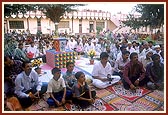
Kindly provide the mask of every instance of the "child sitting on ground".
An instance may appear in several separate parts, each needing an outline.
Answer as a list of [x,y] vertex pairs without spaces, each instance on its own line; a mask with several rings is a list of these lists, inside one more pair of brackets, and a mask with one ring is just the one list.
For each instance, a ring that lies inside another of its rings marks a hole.
[[68,90],[66,90],[66,87],[64,79],[61,76],[61,70],[55,67],[55,68],[52,69],[53,78],[49,81],[47,90],[47,94],[48,92],[50,96],[47,101],[47,102],[49,105],[50,106],[57,106],[55,107],[62,106],[64,103],[65,105],[66,100],[70,100],[72,96],[72,91]]
[[75,86],[72,87],[73,97],[73,103],[78,105],[83,109],[87,107],[91,104],[93,104],[95,101],[96,92],[95,91],[91,91],[85,80],[85,74],[82,72],[80,71],[76,73],[75,76],[77,80],[77,83],[73,85]]
[[72,85],[73,87],[74,83],[78,82],[77,81],[75,77],[75,72],[73,71],[74,69],[74,63],[72,62],[67,62],[66,65],[67,70],[65,74],[63,75],[63,79],[64,78],[67,89],[73,90],[72,89]]

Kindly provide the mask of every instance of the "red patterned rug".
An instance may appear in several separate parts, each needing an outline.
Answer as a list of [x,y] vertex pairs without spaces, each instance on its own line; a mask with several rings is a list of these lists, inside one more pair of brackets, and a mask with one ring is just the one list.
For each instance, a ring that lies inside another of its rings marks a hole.
[[[93,87],[91,88],[96,90],[97,98],[94,104],[93,104],[82,110],[81,108],[73,104],[66,103],[65,105],[61,107],[53,108],[49,107],[47,103],[46,102],[47,97],[43,96],[45,97],[38,102],[39,103],[34,104],[30,107],[29,108],[30,111],[164,111],[164,101],[163,94],[165,93],[155,90],[157,91],[149,91],[143,88],[141,88],[141,93],[137,92],[136,93],[138,94],[124,93],[119,93],[119,91],[124,90],[120,84],[120,86],[116,85],[116,87],[109,87],[105,89],[98,89],[92,86]],[[129,90],[127,91],[126,89],[127,93]],[[118,87],[118,91],[117,89]]]
[[94,104],[91,105],[84,109],[81,109],[80,107],[73,104],[66,104],[65,107],[68,111],[113,111],[116,109],[109,104],[104,102],[100,99],[96,99]]
[[113,93],[114,93],[119,96],[131,102],[133,102],[139,98],[140,98],[149,93],[153,91],[150,91],[150,90],[140,87],[135,90],[136,91],[127,90],[123,87],[122,83],[121,85],[113,85],[112,87],[108,87],[107,90],[112,92]]

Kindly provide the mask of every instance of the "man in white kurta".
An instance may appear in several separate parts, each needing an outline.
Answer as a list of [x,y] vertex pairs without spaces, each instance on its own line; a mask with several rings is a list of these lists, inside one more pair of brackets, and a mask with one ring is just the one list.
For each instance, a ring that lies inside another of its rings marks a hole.
[[[112,85],[116,83],[120,80],[120,77],[116,75],[114,76],[112,76],[112,68],[109,62],[108,61],[108,56],[107,52],[102,52],[100,55],[100,60],[101,58],[100,62],[96,63],[93,68],[92,74],[93,80],[93,85],[98,88],[102,89]],[[109,78],[108,80],[107,75],[111,75],[111,78],[114,80],[110,81],[109,82]]]
[[29,52],[33,53],[33,58],[35,58],[39,56],[39,51],[37,47],[36,47],[34,42],[31,42],[31,46],[30,46],[26,49],[27,53],[31,53]]

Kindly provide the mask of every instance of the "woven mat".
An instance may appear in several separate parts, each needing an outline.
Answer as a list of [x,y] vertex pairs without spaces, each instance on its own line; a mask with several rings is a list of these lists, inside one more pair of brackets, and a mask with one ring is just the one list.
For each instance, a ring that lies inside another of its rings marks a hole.
[[[95,103],[82,110],[81,108],[73,104],[66,103],[64,106],[55,108],[49,108],[48,105],[45,100],[47,99],[42,99],[37,103],[32,105],[29,109],[31,111],[164,111],[164,106],[163,102],[164,102],[163,96],[163,92],[157,91],[152,91],[154,92],[149,91],[148,93],[144,93],[143,95],[139,96],[132,96],[130,102],[130,98],[128,98],[128,95],[126,96],[119,95],[119,94],[113,91],[109,90],[109,86],[107,89],[99,89],[93,88],[96,90],[97,96]],[[134,101],[132,101],[133,98]]]
[[[61,107],[53,108],[49,108],[48,105],[45,100],[47,99],[41,99],[39,102],[39,103],[34,104],[30,107],[29,108],[30,111],[164,111],[164,95],[163,91],[157,91],[159,90],[151,91],[144,88],[140,88],[135,91],[136,92],[132,92],[129,90],[125,90],[122,85],[123,84],[117,84],[115,85],[114,85],[104,89],[98,89],[93,86],[92,85],[92,89],[95,89],[97,98],[94,104],[91,105],[87,108],[83,110],[77,106],[68,103]],[[91,77],[89,73],[85,70],[79,67],[75,67],[74,70],[75,72],[79,71],[83,71],[85,73],[86,77]],[[66,72],[66,68],[62,68],[62,73],[65,73]],[[43,68],[50,69],[52,69],[46,65],[44,65]]]

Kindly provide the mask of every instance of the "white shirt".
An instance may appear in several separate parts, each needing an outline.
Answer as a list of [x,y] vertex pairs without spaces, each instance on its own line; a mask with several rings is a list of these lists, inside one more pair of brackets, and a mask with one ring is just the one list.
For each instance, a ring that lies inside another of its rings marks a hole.
[[108,61],[105,67],[102,67],[104,66],[100,63],[102,62],[99,62],[95,64],[93,68],[92,75],[93,76],[98,76],[102,78],[107,77],[108,74],[110,74],[111,76],[112,72],[112,68],[109,62]]
[[34,54],[33,57],[34,58],[39,56],[39,49],[38,51],[37,47],[33,46],[35,47],[31,47],[31,46],[27,48],[27,53],[31,52],[32,53]]
[[93,42],[91,43],[96,42],[96,45],[98,43],[98,39],[96,38],[94,39],[93,37],[92,41]]
[[72,41],[68,41],[67,45],[70,50],[74,50],[75,47],[77,43],[74,39],[72,43]]
[[136,51],[133,47],[129,48],[127,46],[126,50],[127,48],[127,51],[129,51],[131,55],[132,52],[136,52]]
[[146,57],[142,56],[139,58],[139,60],[143,65],[143,66],[146,71],[146,68],[147,64],[148,64],[153,61],[152,60],[151,58],[147,59]]
[[80,43],[75,45],[76,51],[78,52],[82,52],[84,50],[82,42],[80,42]]
[[47,91],[48,92],[52,93],[53,92],[60,92],[58,91],[64,90],[62,89],[66,87],[64,79],[61,77],[56,81],[53,77],[50,81],[49,80]]
[[120,58],[115,61],[115,63],[114,68],[116,72],[117,72],[121,71],[118,69],[120,65],[121,66],[124,67],[129,61],[129,59],[127,59],[124,63],[123,61],[123,57],[121,56]]
[[90,46],[88,43],[87,43],[84,50],[86,51],[84,52],[90,52],[88,51],[92,49],[95,50],[95,47],[93,43],[92,42]]
[[146,56],[146,52],[148,52],[148,51],[153,49],[149,48],[147,49],[143,49],[142,54],[145,58]]

